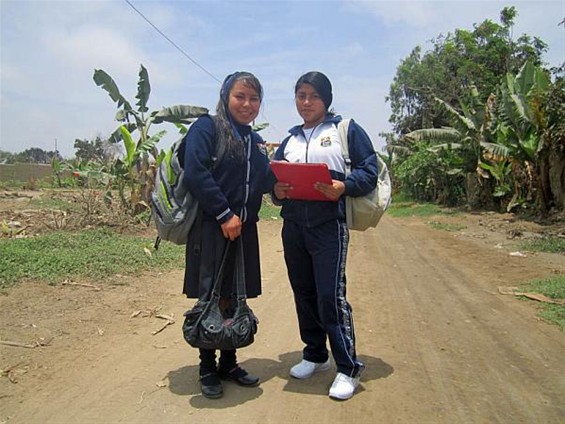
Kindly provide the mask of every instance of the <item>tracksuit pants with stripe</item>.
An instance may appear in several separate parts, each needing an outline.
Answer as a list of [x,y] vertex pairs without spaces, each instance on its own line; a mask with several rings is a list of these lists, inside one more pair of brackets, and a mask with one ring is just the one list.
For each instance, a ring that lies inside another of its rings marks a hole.
[[346,299],[346,278],[345,273],[349,236],[349,231],[345,223],[337,219],[309,228],[292,221],[284,220],[282,236],[286,266],[294,296],[301,339],[304,343],[303,358],[311,362],[322,363],[328,359],[328,351],[326,343],[328,339],[333,358],[337,366],[337,371],[351,377],[356,377],[365,366],[357,360],[352,310]]

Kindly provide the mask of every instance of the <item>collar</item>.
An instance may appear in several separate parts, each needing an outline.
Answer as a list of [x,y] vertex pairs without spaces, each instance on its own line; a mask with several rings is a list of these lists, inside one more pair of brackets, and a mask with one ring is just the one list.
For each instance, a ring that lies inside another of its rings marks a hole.
[[[336,125],[342,120],[342,119],[341,115],[339,115],[327,114],[321,124],[326,123],[332,123]],[[289,131],[290,134],[293,135],[303,134],[303,124],[302,124],[292,127]]]

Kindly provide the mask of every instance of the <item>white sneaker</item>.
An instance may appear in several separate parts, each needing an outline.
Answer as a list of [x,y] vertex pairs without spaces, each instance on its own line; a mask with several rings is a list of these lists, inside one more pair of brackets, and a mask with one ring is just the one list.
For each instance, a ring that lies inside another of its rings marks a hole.
[[319,372],[326,371],[330,368],[330,359],[323,363],[316,363],[308,361],[303,359],[302,361],[294,366],[290,370],[290,375],[295,378],[300,379],[306,379],[310,377],[315,373]]
[[329,397],[340,400],[345,400],[351,398],[359,384],[359,377],[353,378],[349,377],[342,373],[338,373],[329,391]]

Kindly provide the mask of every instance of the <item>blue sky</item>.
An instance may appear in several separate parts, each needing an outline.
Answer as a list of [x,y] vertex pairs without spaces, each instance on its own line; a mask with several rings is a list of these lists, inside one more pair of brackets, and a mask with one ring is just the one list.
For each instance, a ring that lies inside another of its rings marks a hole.
[[[429,40],[458,28],[468,29],[487,18],[497,22],[503,6],[515,6],[518,11],[514,29],[514,38],[524,33],[539,37],[550,45],[544,59],[551,67],[565,61],[565,27],[557,25],[565,18],[565,1],[438,1],[268,0],[242,1],[188,0],[166,1],[130,0],[147,18],[208,72],[203,71],[169,43],[123,0],[0,0],[0,151],[20,152],[33,146],[55,151],[55,144],[64,157],[72,157],[74,140],[108,136],[116,127],[115,106],[105,91],[95,85],[92,78],[95,69],[103,69],[113,77],[125,97],[134,105],[140,63],[148,69],[152,90],[149,105],[150,111],[177,104],[192,104],[215,110],[221,79],[235,70],[249,70],[259,77],[265,89],[265,98],[258,122],[270,122],[269,128],[260,132],[267,141],[281,141],[291,126],[301,122],[293,103],[293,87],[297,78],[307,70],[323,71],[333,81],[334,107],[343,116],[352,117],[364,127],[377,145],[383,145],[377,133],[391,130],[388,121],[390,111],[385,99],[397,67],[416,45],[429,49]],[[167,147],[177,136],[176,128],[166,124],[152,127],[169,131],[159,147]]]

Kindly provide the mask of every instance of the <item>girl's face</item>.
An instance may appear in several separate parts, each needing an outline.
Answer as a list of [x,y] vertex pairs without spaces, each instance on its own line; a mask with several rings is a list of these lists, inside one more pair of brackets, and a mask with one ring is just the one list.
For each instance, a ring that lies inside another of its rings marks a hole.
[[298,113],[304,119],[304,128],[311,128],[319,124],[324,120],[326,113],[326,109],[323,101],[312,85],[306,83],[301,85],[295,94],[295,102]]
[[247,125],[253,121],[258,115],[261,102],[260,97],[255,89],[245,84],[241,81],[236,81],[231,88],[228,99],[228,108],[231,115],[235,122],[241,125]]

